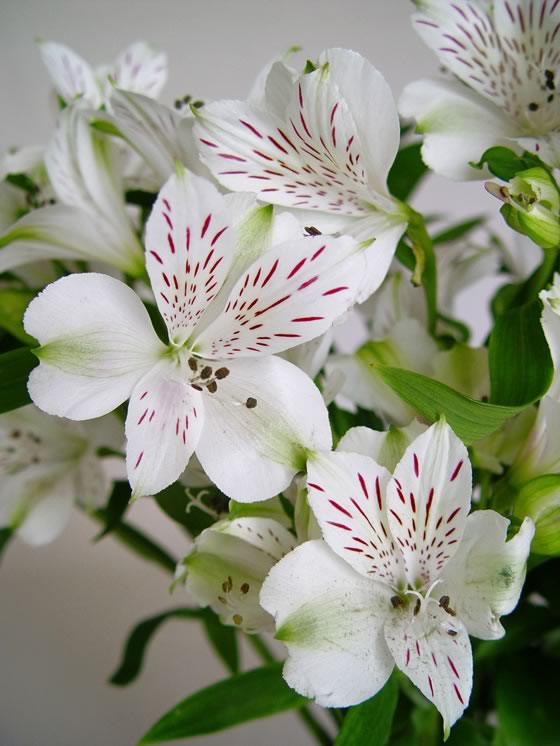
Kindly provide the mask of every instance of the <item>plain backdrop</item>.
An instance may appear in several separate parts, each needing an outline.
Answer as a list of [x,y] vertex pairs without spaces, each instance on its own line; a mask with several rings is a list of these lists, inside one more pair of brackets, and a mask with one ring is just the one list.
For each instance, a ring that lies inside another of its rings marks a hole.
[[[106,680],[117,663],[127,631],[139,619],[188,601],[181,591],[170,599],[167,578],[161,571],[138,560],[110,538],[93,544],[96,527],[84,516],[76,513],[62,538],[46,548],[32,549],[14,541],[0,565],[0,746],[132,746],[158,717],[188,694],[224,675],[195,623],[172,621],[162,628],[150,647],[145,667],[138,682],[125,690],[111,687]],[[408,81],[437,74],[437,60],[413,32],[410,22],[411,3],[406,0],[139,0],[132,2],[117,0],[0,0],[1,97],[0,151],[12,146],[47,142],[52,132],[53,120],[48,81],[34,39],[41,37],[66,43],[93,64],[108,62],[133,40],[143,39],[168,52],[170,73],[162,100],[168,103],[188,93],[207,101],[217,98],[244,98],[262,65],[294,44],[301,44],[307,57],[313,58],[330,45],[355,49],[371,60],[387,78],[397,96]],[[455,184],[432,176],[412,203],[419,209],[458,217],[497,212],[497,206],[479,184]],[[287,714],[204,738],[191,739],[193,746],[305,745],[312,742],[293,714]],[[152,533],[179,558],[189,548],[183,535],[145,499],[131,509],[131,519]],[[479,329],[486,324],[485,303],[468,301],[461,313],[468,318],[475,312]]]

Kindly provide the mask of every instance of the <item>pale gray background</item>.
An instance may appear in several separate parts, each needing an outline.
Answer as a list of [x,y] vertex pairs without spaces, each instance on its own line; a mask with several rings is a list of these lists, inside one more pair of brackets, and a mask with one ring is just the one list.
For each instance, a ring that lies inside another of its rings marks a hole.
[[[131,746],[164,711],[191,692],[220,678],[223,674],[194,623],[168,622],[150,647],[146,668],[137,684],[123,690],[110,687],[105,682],[119,658],[122,642],[133,622],[186,600],[168,595],[167,579],[160,571],[137,560],[110,539],[93,545],[94,525],[77,513],[62,538],[49,547],[34,550],[16,542],[10,547],[0,568],[0,746]],[[0,150],[12,145],[43,143],[49,138],[53,123],[48,80],[33,39],[39,36],[66,43],[94,64],[111,61],[130,41],[143,38],[169,53],[170,77],[162,99],[168,103],[187,92],[204,99],[244,97],[261,65],[297,42],[311,58],[330,45],[352,48],[367,56],[385,75],[397,96],[407,81],[437,73],[437,61],[412,31],[409,19],[410,4],[405,0],[226,0],[144,0],[127,3],[117,0],[0,0],[0,91],[2,95]],[[434,176],[414,202],[417,208],[463,216],[498,210],[479,184],[456,185]],[[189,741],[193,746],[309,744],[310,740],[293,715],[286,715],[221,734]],[[152,532],[179,557],[188,548],[176,528],[163,519],[147,500],[131,509],[132,518]],[[475,307],[479,323],[484,319],[484,304],[470,304],[467,314]]]

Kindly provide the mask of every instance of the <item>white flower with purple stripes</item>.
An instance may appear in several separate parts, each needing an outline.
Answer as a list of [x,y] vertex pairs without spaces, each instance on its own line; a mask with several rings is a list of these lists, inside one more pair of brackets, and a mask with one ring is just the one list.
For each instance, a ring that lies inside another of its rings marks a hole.
[[375,239],[366,253],[367,265],[359,298],[362,302],[381,284],[388,270],[398,242],[407,227],[408,209],[389,195],[387,176],[399,147],[399,120],[391,92],[382,75],[360,55],[349,50],[329,49],[320,56],[317,69],[294,80],[292,72],[281,63],[273,64],[266,83],[264,102],[219,101],[193,111],[196,117],[194,132],[199,144],[201,157],[216,178],[229,190],[255,192],[261,200],[298,211],[302,219],[325,233],[336,230],[364,241]]
[[287,645],[289,654],[283,673],[290,686],[324,706],[347,707],[368,699],[383,687],[396,664],[442,713],[446,735],[468,704],[472,683],[472,654],[468,634],[493,640],[505,634],[498,617],[512,611],[519,598],[534,527],[528,518],[516,536],[506,543],[508,520],[493,511],[478,511],[469,516],[472,476],[466,448],[445,422],[441,420],[415,439],[407,449],[392,475],[368,456],[339,452],[312,456],[308,465],[309,502],[321,528],[325,541],[311,541],[293,550],[272,569],[261,591],[261,605],[276,618],[277,637]]
[[34,402],[46,412],[79,420],[100,416],[130,399],[126,424],[128,473],[135,496],[159,492],[179,477],[195,449],[204,470],[225,494],[241,501],[263,500],[281,492],[305,465],[309,450],[330,450],[331,436],[327,412],[321,394],[308,377],[295,366],[273,355],[323,334],[354,302],[365,263],[362,250],[353,239],[317,236],[290,240],[277,241],[260,256],[251,242],[265,244],[271,235],[272,207],[259,207],[236,229],[227,201],[212,184],[179,168],[170,179],[160,193],[146,227],[146,265],[157,305],[165,324],[169,344],[161,342],[139,297],[125,284],[102,274],[72,274],[48,286],[30,305],[25,316],[25,327],[42,345],[36,352],[42,364],[29,377],[29,391]]
[[426,163],[436,172],[457,179],[482,178],[487,174],[471,167],[469,162],[478,162],[486,149],[496,145],[517,146],[536,153],[545,163],[560,168],[560,0],[478,0],[450,2],[446,0],[415,0],[419,11],[412,17],[416,30],[437,55],[439,59],[459,80],[420,80],[406,87],[399,103],[400,114],[417,120],[418,128],[425,136],[422,154]]

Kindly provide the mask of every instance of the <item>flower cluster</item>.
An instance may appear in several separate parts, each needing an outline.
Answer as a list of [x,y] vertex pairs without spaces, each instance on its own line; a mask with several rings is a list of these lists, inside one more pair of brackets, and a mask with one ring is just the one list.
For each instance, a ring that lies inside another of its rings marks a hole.
[[[560,274],[560,193],[555,169],[560,168],[560,2],[417,0],[413,25],[445,67],[447,78],[409,83],[397,105],[381,73],[355,51],[330,48],[298,70],[288,57],[274,61],[260,74],[246,101],[193,102],[189,95],[170,108],[157,100],[166,80],[166,56],[137,41],[110,65],[94,69],[75,52],[55,42],[39,42],[61,108],[47,145],[7,153],[0,168],[1,366],[7,373],[0,418],[0,524],[32,545],[49,542],[62,530],[76,502],[118,538],[131,502],[145,496],[190,532],[192,543],[183,561],[163,561],[199,606],[209,608],[204,617],[255,637],[270,632],[288,649],[283,674],[289,688],[327,708],[349,708],[376,697],[398,668],[408,729],[398,742],[420,737],[411,709],[431,701],[441,713],[445,738],[468,706],[473,688],[473,638],[490,642],[506,634],[500,620],[520,605],[526,611],[551,602],[545,590],[523,592],[530,550],[536,567],[560,554]],[[453,179],[499,178],[486,184],[489,212],[500,208],[510,232],[500,239],[492,223],[478,218],[435,227],[410,205],[416,185],[429,169]],[[492,300],[493,326],[484,345],[470,346],[471,318],[458,318],[455,299],[489,275],[503,282]],[[490,728],[496,707],[474,689],[471,724]]]

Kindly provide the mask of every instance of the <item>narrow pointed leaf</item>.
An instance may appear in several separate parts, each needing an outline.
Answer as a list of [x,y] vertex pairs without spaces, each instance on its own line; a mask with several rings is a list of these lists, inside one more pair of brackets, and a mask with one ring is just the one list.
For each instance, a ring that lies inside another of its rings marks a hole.
[[23,315],[28,305],[37,293],[33,290],[23,289],[2,289],[0,296],[0,327],[6,331],[21,342],[27,345],[35,345],[34,339],[24,331],[23,324]]
[[399,150],[394,162],[388,175],[388,185],[390,193],[396,198],[404,201],[409,198],[427,172],[427,167],[424,163],[421,156],[421,151],[422,143],[418,142],[406,146]]
[[553,367],[549,347],[543,332],[541,322],[541,301],[535,301],[529,304],[514,308],[510,310],[497,319],[490,338],[489,349],[489,362],[491,385],[491,400],[493,404],[524,405],[540,398],[547,390],[552,379]]
[[450,243],[466,236],[472,231],[483,224],[486,219],[483,215],[482,217],[476,217],[454,225],[439,232],[432,238],[434,245]]
[[0,378],[2,385],[0,392],[0,413],[10,411],[25,405],[31,402],[27,387],[27,381],[30,373],[38,364],[38,360],[27,346],[0,354]]
[[1,559],[6,548],[9,542],[13,536],[13,532],[12,529],[6,527],[4,528],[0,528],[0,559]]
[[175,608],[144,620],[135,626],[127,639],[120,664],[108,681],[112,684],[118,686],[126,686],[134,682],[141,672],[148,646],[153,637],[163,623],[170,619],[184,619],[201,621],[214,648],[230,672],[236,673],[238,669],[238,655],[235,629],[223,627],[214,613],[207,609]]
[[383,746],[386,744],[391,733],[393,719],[399,695],[397,678],[394,674],[379,693],[365,702],[350,709],[345,718],[341,729],[335,741],[335,746],[362,746],[367,743]]
[[505,422],[523,409],[523,406],[505,406],[489,404],[471,399],[459,393],[446,385],[426,376],[403,369],[384,367],[379,367],[377,370],[382,379],[408,404],[419,414],[434,423],[443,414],[456,434],[467,444],[483,438],[495,431]]
[[96,542],[113,531],[120,524],[129,504],[131,496],[131,490],[128,482],[116,482],[104,512],[106,520],[105,526],[94,539]]
[[238,674],[199,691],[182,701],[161,718],[143,737],[139,744],[149,744],[216,732],[246,722],[304,706],[308,701],[288,687],[282,678],[281,663]]

